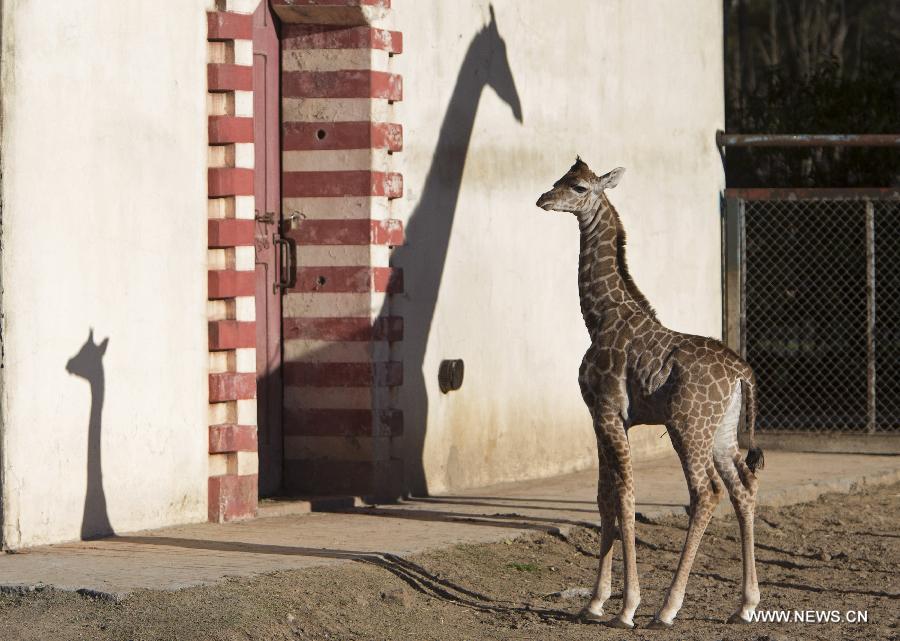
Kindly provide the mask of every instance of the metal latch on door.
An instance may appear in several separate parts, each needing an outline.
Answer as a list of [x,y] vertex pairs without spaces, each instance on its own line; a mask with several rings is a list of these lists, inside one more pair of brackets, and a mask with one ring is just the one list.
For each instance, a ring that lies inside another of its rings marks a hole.
[[278,267],[277,280],[272,284],[274,294],[284,290],[296,286],[296,241],[286,235],[292,228],[294,220],[301,216],[297,213],[286,219],[279,222],[276,212],[268,212],[261,214],[257,211],[255,220],[266,225],[278,225],[278,230],[272,237],[273,243],[278,249]]

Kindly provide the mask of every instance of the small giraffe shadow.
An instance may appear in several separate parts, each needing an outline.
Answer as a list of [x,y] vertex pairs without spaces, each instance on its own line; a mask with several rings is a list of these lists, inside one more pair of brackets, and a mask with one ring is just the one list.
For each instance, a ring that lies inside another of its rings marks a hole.
[[109,520],[102,478],[102,455],[101,451],[102,409],[104,401],[105,387],[104,367],[102,363],[109,341],[108,337],[98,344],[94,343],[93,329],[91,329],[86,341],[77,354],[68,361],[65,368],[69,374],[85,379],[89,384],[91,395],[91,405],[88,427],[87,460],[87,477],[85,501],[81,529],[81,539],[97,538],[114,532]]

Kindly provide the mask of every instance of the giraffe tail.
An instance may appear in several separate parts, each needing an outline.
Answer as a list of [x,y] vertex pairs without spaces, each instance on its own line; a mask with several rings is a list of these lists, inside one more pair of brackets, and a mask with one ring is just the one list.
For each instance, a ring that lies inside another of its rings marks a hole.
[[763,452],[755,443],[755,425],[757,412],[756,395],[756,384],[754,375],[751,370],[746,378],[741,379],[746,424],[749,435],[749,447],[745,462],[749,469],[754,473],[759,469],[763,469],[765,464],[765,460]]

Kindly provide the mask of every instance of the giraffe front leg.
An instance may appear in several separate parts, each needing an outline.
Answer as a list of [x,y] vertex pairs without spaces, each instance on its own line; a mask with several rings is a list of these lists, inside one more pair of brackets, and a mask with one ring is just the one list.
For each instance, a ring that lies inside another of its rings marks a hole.
[[617,505],[620,537],[622,545],[624,576],[623,604],[619,613],[607,624],[619,628],[634,628],[633,616],[640,603],[640,592],[636,561],[635,524],[633,484],[630,459],[627,464],[629,473],[618,483],[620,487]]
[[611,592],[612,549],[616,536],[616,518],[615,495],[612,476],[606,463],[601,453],[597,495],[598,506],[601,518],[601,535],[598,572],[592,598],[578,616],[583,620],[600,622],[603,614],[603,606],[610,596]]
[[633,616],[640,602],[640,593],[636,562],[634,481],[628,441],[622,420],[618,412],[611,409],[605,409],[597,413],[599,419],[597,427],[598,439],[611,478],[614,491],[614,504],[618,521],[623,554],[624,578],[623,605],[619,613],[606,624],[613,627],[630,629],[634,627]]

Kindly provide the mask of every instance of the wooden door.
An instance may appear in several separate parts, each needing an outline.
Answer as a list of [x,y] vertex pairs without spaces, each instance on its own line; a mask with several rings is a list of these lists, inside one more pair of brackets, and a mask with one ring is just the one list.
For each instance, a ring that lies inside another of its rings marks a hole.
[[279,43],[275,21],[267,0],[263,0],[254,15],[253,37],[255,182],[256,224],[256,297],[258,438],[260,495],[265,496],[278,492],[282,484],[283,450],[282,430],[281,327],[281,293],[278,287],[280,268],[280,252],[276,241],[281,223],[280,111],[279,107],[280,93],[279,80],[280,70]]

